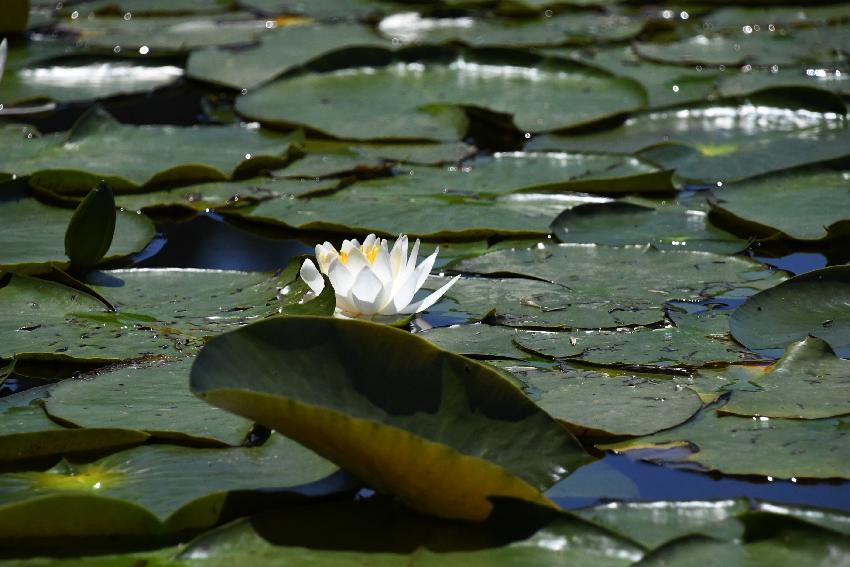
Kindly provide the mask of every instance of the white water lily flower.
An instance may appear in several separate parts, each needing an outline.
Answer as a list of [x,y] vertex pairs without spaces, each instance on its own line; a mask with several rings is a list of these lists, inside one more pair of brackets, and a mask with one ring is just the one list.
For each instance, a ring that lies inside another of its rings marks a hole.
[[309,259],[302,264],[300,275],[315,296],[324,290],[324,281],[321,274],[327,275],[333,287],[336,297],[337,312],[349,317],[369,317],[375,315],[413,314],[427,309],[439,300],[460,276],[455,277],[436,291],[419,301],[411,303],[416,293],[425,282],[435,262],[438,249],[416,266],[420,242],[417,238],[408,257],[408,237],[401,234],[389,251],[388,241],[370,233],[361,245],[356,239],[344,240],[339,252],[330,242],[317,245],[315,251],[318,267]]

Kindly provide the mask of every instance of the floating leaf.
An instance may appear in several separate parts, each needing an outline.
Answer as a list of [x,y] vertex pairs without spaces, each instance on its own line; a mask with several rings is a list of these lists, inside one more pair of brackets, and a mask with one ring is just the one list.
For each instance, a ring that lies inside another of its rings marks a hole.
[[759,391],[734,391],[728,403],[720,409],[724,413],[751,416],[766,416],[774,418],[788,418],[815,419],[850,414],[850,361],[837,357],[826,342],[810,337],[788,347],[783,357],[761,377],[753,380],[753,384],[759,387]]
[[418,333],[420,337],[424,338],[445,350],[476,358],[526,359],[529,355],[520,350],[513,344],[513,340],[517,335],[517,330],[483,324],[462,325],[434,328]]
[[723,219],[730,230],[761,236],[777,236],[804,241],[817,241],[850,234],[850,183],[844,174],[836,172],[813,173],[809,172],[762,178],[736,184],[715,193],[712,202],[713,210]]
[[305,156],[289,165],[284,169],[275,171],[274,174],[286,177],[306,177],[310,178],[323,177],[367,170],[383,170],[388,168],[390,163],[431,164],[456,163],[476,152],[474,147],[461,142],[437,144],[351,144],[342,142],[319,140],[307,140],[304,145]]
[[520,19],[499,19],[495,18],[477,19],[468,17],[454,18],[423,18],[412,11],[389,16],[380,22],[379,29],[384,35],[405,44],[423,44],[460,43],[474,47],[526,47],[625,41],[632,39],[642,31],[644,24],[641,20],[623,15],[585,11],[535,17]]
[[749,511],[749,503],[744,500],[719,500],[715,501],[670,501],[614,503],[576,512],[582,517],[591,522],[606,528],[651,550],[683,537],[697,535],[712,539],[731,542],[740,539],[744,532],[744,525],[737,517]]
[[[50,264],[68,267],[68,262],[63,247],[63,240],[74,211],[44,205],[33,199],[22,199],[18,201],[6,201],[0,208],[0,250],[0,268],[20,272],[44,272]],[[114,238],[104,257],[104,261],[113,260],[141,251],[154,238],[155,228],[146,216],[118,210],[116,214]]]
[[813,336],[825,340],[839,356],[850,357],[850,266],[835,266],[805,273],[757,294],[750,298],[734,312],[730,324],[731,334],[737,341],[752,350],[784,349],[789,343]]
[[[315,24],[310,25],[284,26],[261,36],[261,41],[256,47],[245,49],[218,49],[196,50],[191,53],[187,62],[186,73],[191,78],[237,89],[253,89],[291,70],[306,64],[322,56],[337,52],[362,48],[389,48],[393,45],[386,39],[382,38],[366,26],[358,24],[345,24],[327,25]],[[354,53],[349,52],[348,58],[354,57]]]
[[[253,419],[306,444],[354,473],[379,491],[393,493],[412,507],[439,516],[483,521],[493,508],[488,496],[509,496],[544,504],[549,503],[537,490],[547,487],[587,459],[574,439],[492,368],[438,349],[407,332],[364,321],[286,316],[258,323],[211,340],[194,363],[191,389],[208,402]],[[523,451],[533,439],[533,452]],[[323,361],[317,374],[316,360]]]
[[713,226],[710,222],[704,203],[696,198],[681,202],[661,203],[643,200],[625,200],[607,203],[588,203],[566,210],[552,222],[552,231],[562,243],[588,243],[609,245],[650,244],[659,249],[681,249],[707,251],[718,253],[736,253],[746,248],[747,242]]
[[850,472],[845,456],[850,447],[850,438],[847,433],[848,424],[838,419],[810,420],[792,420],[727,416],[721,417],[716,410],[706,410],[684,425],[649,436],[601,447],[618,451],[634,452],[636,459],[644,455],[654,462],[698,466],[726,474],[769,476],[773,478],[849,478]]
[[[462,138],[467,128],[467,118],[461,107],[469,106],[509,115],[520,130],[534,132],[548,131],[580,126],[640,108],[644,100],[643,91],[629,80],[613,78],[597,70],[555,60],[487,60],[468,54],[451,63],[427,62],[396,62],[383,67],[346,69],[325,73],[312,73],[278,80],[237,99],[236,108],[241,115],[268,125],[287,126],[301,125],[331,136],[350,139],[420,139],[453,141]],[[323,93],[316,105],[315,92]]]
[[[242,44],[258,40],[262,35],[271,33],[266,24],[266,20],[258,20],[250,13],[231,13],[202,17],[139,17],[127,19],[120,17],[101,17],[69,19],[59,23],[57,29],[80,38],[83,46],[100,51],[159,56],[186,52],[195,48]],[[148,49],[140,51],[144,46]]]
[[455,197],[495,196],[518,192],[560,192],[577,191],[591,193],[659,193],[673,190],[669,173],[640,160],[607,155],[522,152],[496,152],[490,157],[481,157],[464,162],[463,166],[435,167],[402,167],[397,177],[377,179],[359,183],[358,188],[390,188],[396,194],[408,196],[429,195]]
[[30,389],[3,397],[0,401],[0,425],[2,429],[0,436],[0,462],[7,463],[53,456],[71,455],[96,451],[120,449],[144,443],[150,436],[142,431],[117,428],[103,428],[80,429],[62,427],[48,417],[43,407],[43,401],[48,395],[49,385]]
[[221,445],[222,444],[239,445],[246,437],[252,426],[251,422],[209,406],[196,398],[188,389],[189,372],[193,359],[186,357],[169,363],[163,361],[132,365],[64,381],[51,388],[45,406],[48,414],[61,422],[84,428],[110,428],[143,431],[161,439]]
[[684,179],[713,183],[737,180],[807,164],[827,161],[850,155],[850,131],[842,117],[835,113],[793,109],[773,105],[748,103],[738,106],[710,106],[654,112],[633,117],[621,127],[578,135],[543,135],[531,140],[525,150],[552,150],[586,152],[640,153],[641,157],[665,167],[674,169]]
[[636,376],[609,376],[602,372],[567,369],[563,370],[527,370],[513,373],[525,384],[524,389],[536,403],[554,417],[569,424],[572,431],[586,431],[590,434],[603,435],[646,435],[681,424],[695,414],[702,406],[699,396],[671,380],[662,378],[654,380]]
[[669,300],[695,300],[732,293],[749,293],[770,287],[785,279],[783,275],[765,269],[755,262],[744,258],[723,256],[704,252],[676,251],[664,251],[643,247],[612,248],[608,247],[561,244],[495,251],[478,257],[461,261],[454,267],[458,270],[494,276],[509,275],[534,278],[559,284],[583,303],[597,303],[607,305],[610,310],[632,311],[642,309],[659,310],[662,303]]
[[0,474],[0,525],[9,538],[138,535],[150,535],[209,527],[218,522],[227,511],[229,492],[263,491],[263,498],[252,504],[255,509],[284,496],[295,494],[304,486],[324,479],[338,470],[334,465],[294,442],[279,435],[275,435],[262,446],[250,448],[196,449],[163,445],[145,446],[114,454],[88,464],[77,465],[63,461],[45,472],[21,472]]
[[80,118],[69,133],[58,133],[39,136],[26,129],[15,127],[0,128],[0,140],[6,150],[0,158],[0,171],[19,176],[30,176],[30,185],[60,193],[86,193],[101,180],[106,180],[117,193],[137,190],[143,186],[164,182],[179,183],[227,180],[238,172],[259,168],[280,166],[299,137],[298,133],[282,136],[243,127],[220,126],[190,127],[160,126],[133,126],[120,124],[100,108],[95,107]]

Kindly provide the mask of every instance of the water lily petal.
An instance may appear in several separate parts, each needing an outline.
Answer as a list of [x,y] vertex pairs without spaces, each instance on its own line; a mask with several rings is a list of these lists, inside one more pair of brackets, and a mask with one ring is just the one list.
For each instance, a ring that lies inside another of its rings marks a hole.
[[408,239],[406,235],[399,235],[399,238],[395,242],[390,252],[390,261],[392,273],[394,277],[398,277],[399,273],[406,265],[407,261]]
[[324,280],[320,272],[311,260],[307,259],[302,265],[299,273],[301,278],[315,295],[319,295],[324,288]]
[[354,283],[354,277],[344,264],[337,258],[332,261],[328,270],[328,276],[337,296],[348,296],[351,288]]
[[2,77],[7,57],[8,47],[7,40],[4,38],[0,44],[0,80]]
[[406,314],[418,313],[429,308],[437,302],[445,293],[460,277],[459,275],[453,278],[448,282],[437,290],[432,293],[422,300],[418,302],[409,305],[399,311],[399,313]]
[[355,248],[350,248],[345,265],[351,274],[356,277],[359,272],[365,268],[371,265],[371,264],[359,247]]
[[385,248],[379,247],[371,267],[376,276],[380,279],[383,285],[391,289],[393,282],[393,276],[389,254]]
[[377,313],[381,306],[377,301],[383,290],[383,285],[379,278],[369,269],[365,269],[360,271],[351,289],[350,298],[356,307],[358,312],[365,315],[372,315]]
[[423,260],[415,270],[416,282],[416,289],[421,288],[428,276],[436,260],[439,249],[438,247],[434,252]]
[[335,258],[339,258],[339,253],[331,243],[326,241],[322,244],[317,245],[315,249],[315,255],[322,273],[327,274],[331,261]]

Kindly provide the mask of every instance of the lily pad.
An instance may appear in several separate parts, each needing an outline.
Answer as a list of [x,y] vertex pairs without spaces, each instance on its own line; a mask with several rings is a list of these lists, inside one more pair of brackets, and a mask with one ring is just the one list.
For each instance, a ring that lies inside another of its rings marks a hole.
[[720,409],[724,413],[751,416],[767,416],[773,418],[815,419],[850,414],[850,361],[837,357],[827,343],[819,339],[809,337],[788,347],[784,356],[761,377],[752,382],[762,389],[755,391],[734,391],[728,403]]
[[60,360],[69,358],[81,361],[112,362],[162,355],[175,355],[197,349],[206,337],[260,317],[276,314],[285,307],[297,302],[306,290],[303,284],[287,286],[293,280],[272,274],[201,270],[149,269],[145,270],[121,270],[97,273],[86,282],[116,307],[118,312],[109,312],[101,302],[72,288],[56,283],[15,275],[0,291],[0,312],[7,325],[2,334],[0,356]]
[[396,177],[375,179],[358,184],[359,188],[391,188],[394,194],[408,196],[427,195],[455,197],[495,196],[517,192],[563,192],[574,191],[590,193],[655,193],[673,191],[670,174],[636,158],[587,154],[516,152],[496,152],[490,157],[482,157],[464,162],[461,166],[435,167],[403,167]]
[[662,251],[646,247],[630,247],[618,248],[564,244],[558,245],[541,245],[532,248],[501,250],[459,262],[454,268],[461,271],[497,276],[510,275],[543,280],[561,285],[587,303],[605,303],[611,310],[660,309],[661,304],[670,300],[696,300],[727,294],[737,289],[739,293],[749,293],[768,288],[785,279],[782,274],[765,269],[755,262],[744,258],[724,256],[705,252],[677,251]]
[[342,4],[335,0],[239,0],[239,4],[248,9],[269,15],[301,15],[319,20],[332,22],[339,21],[365,20],[372,19],[394,9],[393,4],[387,1],[369,0],[349,0]]
[[744,500],[718,500],[716,501],[669,501],[614,503],[578,511],[578,515],[591,522],[606,528],[638,543],[650,550],[655,549],[680,538],[697,535],[712,539],[731,542],[740,539],[744,534],[744,524],[737,518],[749,510],[749,503]]
[[714,226],[709,221],[709,215],[703,200],[690,199],[683,202],[656,202],[645,200],[623,200],[615,202],[583,204],[564,211],[552,222],[552,230],[561,242],[610,245],[651,244],[658,249],[667,250],[686,249],[728,254],[742,251],[748,246],[746,241]]
[[253,89],[289,71],[327,54],[360,48],[391,48],[393,43],[375,33],[368,27],[360,24],[347,23],[334,25],[304,25],[284,26],[262,35],[260,43],[255,47],[246,49],[235,48],[231,49],[217,48],[192,51],[186,65],[186,73],[190,78],[237,89]]
[[3,80],[0,84],[0,103],[6,108],[29,103],[49,101],[57,102],[89,101],[120,95],[143,93],[173,83],[184,75],[182,68],[159,62],[131,61],[108,59],[62,59],[42,62],[23,67],[10,68],[4,74]]
[[102,428],[80,429],[63,427],[50,419],[44,410],[43,401],[48,395],[49,386],[41,386],[0,398],[0,424],[3,432],[0,436],[0,462],[5,463],[54,456],[70,455],[95,451],[121,449],[144,443],[150,436],[142,431],[117,428]]
[[584,11],[555,15],[542,15],[534,18],[512,19],[499,19],[495,18],[477,19],[468,17],[446,18],[425,18],[414,12],[398,13],[384,18],[379,24],[378,28],[382,34],[403,44],[425,44],[460,43],[473,47],[527,47],[626,41],[638,36],[645,24],[639,19],[617,14]]
[[[539,491],[549,486],[588,459],[576,441],[496,371],[484,365],[441,350],[407,332],[369,322],[327,318],[287,317],[267,320],[211,340],[194,363],[191,380],[193,391],[210,403],[256,420],[288,435],[340,464],[381,492],[393,493],[413,508],[443,517],[484,520],[493,508],[489,496],[508,496],[548,505]],[[535,447],[531,453],[521,449],[531,444]]]
[[598,67],[617,76],[627,77],[638,82],[647,92],[649,108],[657,108],[684,104],[708,100],[715,91],[720,72],[708,67],[690,68],[674,65],[668,65],[645,60],[636,55],[632,47],[603,47],[592,50],[568,48],[546,49],[542,52],[549,56],[565,58]]
[[442,349],[475,358],[524,359],[529,356],[514,345],[513,340],[518,334],[517,330],[483,324],[473,324],[434,328],[416,334]]
[[59,23],[57,27],[62,32],[78,36],[82,46],[95,50],[122,54],[159,56],[186,52],[196,48],[242,44],[252,42],[271,32],[265,20],[256,19],[250,13],[231,13],[202,17],[139,17],[126,19],[122,17],[102,17],[69,19]]
[[274,171],[274,175],[290,178],[299,177],[316,178],[363,171],[388,169],[390,163],[404,163],[436,165],[446,163],[456,163],[476,152],[474,147],[460,142],[437,144],[351,144],[342,142],[319,140],[307,140],[303,146],[306,155],[283,169]]
[[[298,125],[335,137],[350,139],[418,139],[454,141],[463,137],[468,126],[463,107],[483,108],[490,112],[511,115],[516,126],[523,131],[540,132],[580,126],[641,108],[644,102],[643,90],[630,80],[615,78],[594,69],[556,60],[483,59],[469,52],[452,62],[396,62],[383,67],[346,69],[325,73],[312,73],[278,80],[237,99],[236,108],[241,115],[268,125],[290,127]],[[323,93],[316,105],[315,92]]]
[[[67,380],[51,388],[45,407],[51,417],[69,425],[85,428],[109,428],[139,430],[161,439],[220,445],[238,445],[244,441],[252,426],[252,422],[212,407],[197,399],[188,389],[189,373],[193,360],[190,356],[175,361],[138,364]],[[163,392],[168,392],[167,401],[163,399]]]
[[[64,244],[65,231],[74,211],[44,205],[33,199],[22,199],[18,201],[6,201],[0,209],[0,269],[28,272],[46,271],[47,263],[67,267],[70,262],[65,255]],[[154,237],[155,229],[151,221],[143,215],[121,211],[117,213],[114,237],[112,243],[103,261],[115,260],[141,251]]]
[[242,171],[278,166],[284,162],[288,153],[300,138],[299,133],[283,136],[244,127],[219,126],[191,127],[159,126],[132,126],[119,123],[103,110],[95,107],[81,118],[68,133],[58,133],[39,136],[26,128],[8,127],[0,129],[0,139],[7,150],[0,157],[0,171],[19,177],[30,176],[30,185],[59,193],[86,193],[104,178],[116,192],[134,191],[143,186],[225,180]]
[[192,14],[209,14],[230,11],[235,5],[234,0],[90,0],[85,2],[73,4],[73,10],[65,7],[64,12],[78,11],[79,17],[88,17],[89,14],[102,15],[131,13],[133,17],[157,15]]
[[533,138],[525,150],[549,150],[583,152],[635,153],[663,167],[672,168],[684,179],[712,183],[733,181],[808,164],[827,161],[850,155],[850,130],[840,114],[749,103],[736,106],[708,106],[655,112],[632,117],[620,127],[591,133],[576,135],[546,135]]
[[550,371],[534,370],[514,374],[525,384],[524,389],[536,403],[554,417],[569,424],[572,431],[583,431],[598,435],[645,435],[676,426],[684,422],[703,407],[698,394],[668,379],[653,380],[635,376],[612,377],[602,372],[567,369]]
[[585,331],[569,333],[529,333],[516,338],[517,345],[538,355],[556,358],[568,358],[596,364],[625,366],[670,367],[680,367],[693,368],[703,366],[758,360],[759,358],[739,347],[726,336],[725,331],[721,334],[717,333],[717,318],[724,327],[728,319],[728,312],[711,312],[701,315],[690,315],[677,321],[675,326],[651,329],[643,327],[610,331]]
[[751,297],[734,312],[730,324],[731,334],[740,343],[752,350],[784,349],[789,343],[813,336],[825,340],[839,356],[850,357],[850,266],[835,266],[804,273]]
[[850,183],[845,174],[837,172],[807,172],[757,179],[733,185],[715,193],[712,202],[713,209],[725,220],[730,229],[761,236],[778,236],[790,239],[811,242],[850,234]]
[[197,184],[171,189],[121,195],[116,198],[117,205],[128,210],[142,210],[154,215],[161,209],[183,208],[191,212],[199,212],[211,209],[233,209],[253,205],[261,201],[274,198],[302,197],[331,192],[337,188],[339,182],[335,180],[320,181],[303,179],[280,179],[257,178],[248,180],[235,182],[216,182]]
[[[338,470],[336,466],[294,442],[279,435],[275,435],[262,446],[253,448],[199,449],[161,445],[145,446],[114,454],[89,464],[77,465],[63,461],[45,472],[7,473],[0,475],[0,524],[9,538],[127,535],[146,535],[209,527],[219,521],[225,512],[229,492],[264,491],[266,499],[272,499],[271,491],[297,493],[304,486],[322,480]],[[42,518],[38,521],[21,522],[21,518]]]
[[310,199],[270,199],[247,211],[237,210],[230,213],[260,225],[267,224],[303,230],[366,234],[373,232],[382,236],[394,238],[403,233],[410,236],[434,240],[447,239],[481,239],[497,235],[507,235],[515,237],[543,237],[549,234],[548,224],[565,206],[565,202],[581,202],[581,199],[566,199],[560,195],[535,194],[507,195],[497,198],[433,196],[410,196],[397,191],[389,184],[362,187],[356,184],[334,194]]
[[706,410],[684,425],[646,437],[599,447],[608,450],[632,452],[636,458],[645,457],[659,463],[697,466],[727,474],[770,476],[774,478],[850,478],[850,468],[844,456],[850,448],[850,437],[848,424],[838,419],[808,420],[792,420],[727,416],[721,417],[716,410]]

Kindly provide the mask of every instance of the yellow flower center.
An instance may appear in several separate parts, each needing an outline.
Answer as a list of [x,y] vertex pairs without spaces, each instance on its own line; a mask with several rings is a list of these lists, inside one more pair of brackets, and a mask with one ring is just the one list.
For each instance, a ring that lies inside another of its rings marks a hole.
[[[376,258],[379,250],[379,246],[375,245],[372,246],[367,249],[363,244],[359,247],[361,251],[366,258],[370,264],[374,264]],[[348,252],[344,251],[339,254],[340,261],[343,265],[347,264],[348,256],[349,256]]]

